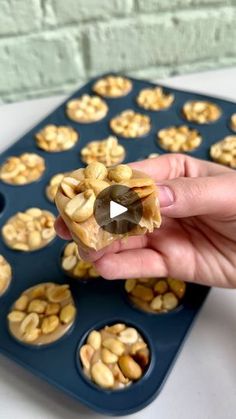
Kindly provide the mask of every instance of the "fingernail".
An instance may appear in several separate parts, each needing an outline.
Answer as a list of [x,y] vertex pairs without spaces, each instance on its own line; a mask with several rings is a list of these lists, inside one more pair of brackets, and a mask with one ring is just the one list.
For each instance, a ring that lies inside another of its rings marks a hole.
[[162,207],[167,207],[173,204],[174,202],[174,195],[172,191],[168,186],[162,185],[157,185],[158,187],[158,195],[161,208]]

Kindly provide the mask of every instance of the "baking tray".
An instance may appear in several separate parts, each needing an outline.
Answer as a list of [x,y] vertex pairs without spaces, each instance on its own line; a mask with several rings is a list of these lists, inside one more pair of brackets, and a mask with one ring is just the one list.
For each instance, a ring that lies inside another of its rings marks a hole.
[[[129,302],[125,294],[123,281],[107,281],[102,278],[81,282],[68,278],[60,268],[60,258],[65,242],[58,237],[45,248],[31,253],[15,252],[6,247],[0,237],[0,254],[4,255],[13,268],[13,278],[9,289],[0,299],[0,352],[41,378],[98,412],[111,415],[125,415],[138,411],[150,403],[160,391],[166,378],[172,367],[182,345],[209,291],[208,287],[191,284],[187,284],[187,291],[181,306],[172,312],[165,314],[149,314],[134,308]],[[109,120],[123,110],[130,108],[150,116],[152,121],[152,128],[148,135],[137,139],[125,139],[118,136],[120,142],[126,149],[125,162],[139,160],[154,152],[165,153],[156,143],[156,133],[159,129],[172,125],[186,124],[198,130],[203,138],[201,146],[189,154],[204,159],[209,160],[209,148],[211,144],[232,133],[229,126],[229,118],[235,110],[235,104],[228,101],[170,88],[165,89],[175,95],[175,101],[169,109],[157,112],[141,110],[136,103],[136,96],[141,89],[156,85],[147,81],[132,79],[133,89],[127,96],[117,99],[106,99],[109,109],[107,116],[101,121],[90,124],[79,124],[68,119],[65,113],[65,102],[33,128],[13,145],[0,155],[0,165],[9,156],[33,151],[44,157],[46,164],[46,171],[39,181],[23,186],[14,186],[0,183],[0,223],[2,227],[7,219],[18,211],[23,211],[30,207],[39,207],[57,214],[56,207],[46,199],[45,188],[52,175],[85,166],[80,159],[80,150],[88,141],[105,138],[112,133],[109,127]],[[79,350],[90,330],[115,322],[124,322],[137,328],[148,342],[151,350],[151,362],[145,374],[140,381],[125,389],[113,391],[101,390],[84,376],[79,359]],[[75,325],[68,334],[53,344],[39,348],[27,346],[16,341],[9,335],[6,319],[10,306],[25,289],[39,283],[40,282],[69,283],[78,309]],[[48,124],[70,125],[80,132],[80,139],[73,148],[67,151],[55,153],[45,152],[37,148],[34,138],[35,133]],[[187,122],[181,115],[181,108],[186,101],[196,99],[211,100],[222,108],[223,112],[219,120],[214,123],[201,125]],[[76,98],[85,93],[92,94],[91,86],[101,76],[92,80],[73,94],[70,98]]]

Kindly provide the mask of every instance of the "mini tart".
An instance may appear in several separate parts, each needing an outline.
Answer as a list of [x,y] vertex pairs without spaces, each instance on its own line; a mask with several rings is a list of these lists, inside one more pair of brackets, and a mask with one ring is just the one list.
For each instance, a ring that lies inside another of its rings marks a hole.
[[57,126],[52,124],[46,126],[35,135],[36,144],[40,148],[48,152],[61,152],[70,149],[75,145],[79,138],[77,131],[73,128],[69,126]]
[[10,265],[4,257],[4,256],[0,254],[0,297],[6,292],[9,286],[12,279],[12,269]]
[[45,170],[45,162],[43,158],[37,154],[33,153],[24,153],[20,155],[8,157],[6,161],[2,165],[0,168],[0,180],[7,184],[18,185],[23,185],[34,182],[41,178]]
[[127,138],[135,138],[143,136],[149,133],[151,129],[151,118],[147,115],[141,114],[136,112],[131,109],[125,110],[115,117],[110,120],[110,126],[113,132],[117,135]]
[[54,202],[58,187],[62,180],[65,175],[64,173],[59,173],[52,176],[47,186],[46,187],[46,191],[45,191],[47,199],[51,202],[54,203]]
[[85,94],[79,98],[70,100],[66,105],[66,113],[69,118],[74,121],[81,123],[90,123],[98,121],[104,118],[108,111],[108,107],[105,101],[98,96],[90,96]]
[[72,295],[68,284],[62,285],[52,283],[43,283],[32,287],[23,292],[13,305],[8,315],[8,325],[11,335],[17,340],[26,344],[41,346],[55,342],[68,332],[74,322],[76,314],[76,309]]
[[205,124],[215,122],[221,117],[222,111],[220,107],[214,103],[207,101],[189,101],[184,104],[182,111],[183,115],[188,121],[193,122],[200,124]]
[[130,301],[138,308],[144,311],[154,313],[166,313],[173,310],[177,308],[184,296],[186,291],[186,286],[185,282],[176,279],[170,278],[139,278],[137,279],[130,279],[126,280],[125,285],[125,289],[128,294]]
[[107,76],[96,81],[93,86],[93,91],[97,94],[104,97],[111,98],[118,98],[124,96],[125,96],[130,92],[132,88],[132,81],[124,77],[108,75],[109,76]]
[[92,263],[81,260],[79,255],[78,248],[76,243],[72,241],[65,246],[61,259],[61,266],[66,275],[75,279],[88,279],[100,276],[93,266]]
[[147,344],[136,328],[128,326],[123,323],[117,323],[105,327],[99,330],[92,330],[89,334],[84,345],[80,349],[79,353],[81,362],[85,376],[96,384],[99,388],[113,390],[122,389],[141,379],[150,364],[150,351]]
[[93,141],[86,144],[86,146],[81,149],[81,158],[84,163],[89,164],[97,161],[102,163],[108,167],[120,163],[124,160],[125,156],[125,149],[122,145],[118,143],[118,139],[112,135],[107,138],[102,140]]
[[46,246],[56,237],[56,233],[54,229],[55,216],[51,212],[37,208],[30,208],[25,211],[16,213],[15,215],[8,219],[2,228],[2,236],[5,243],[8,247],[14,250],[28,252],[40,249]]
[[74,241],[86,250],[90,249],[99,250],[116,240],[132,234],[130,233],[113,235],[99,226],[96,221],[94,215],[94,205],[96,197],[101,191],[112,185],[116,184],[125,186],[136,193],[140,200],[142,205],[142,217],[138,225],[133,228],[132,235],[142,235],[148,232],[153,232],[154,228],[160,227],[161,221],[160,211],[157,202],[157,190],[154,181],[144,173],[132,169],[127,165],[119,165],[108,169],[101,163],[96,162],[89,165],[84,169],[79,169],[69,174],[63,181],[58,189],[55,201],[57,207],[71,234]]
[[236,135],[230,135],[232,136],[227,136],[222,140],[212,145],[210,149],[210,155],[213,160],[217,163],[225,165],[230,167],[234,169],[236,169]]
[[186,125],[179,126],[172,126],[161,130],[157,133],[157,137],[159,146],[168,151],[173,152],[186,152],[194,150],[199,147],[202,141],[202,138],[198,131],[190,128]]
[[142,89],[137,97],[137,104],[144,109],[153,111],[157,111],[169,108],[172,104],[174,101],[174,95],[166,92],[165,91],[162,87],[154,87],[152,88]]
[[230,126],[233,131],[236,132],[236,113],[235,113],[231,116],[230,121]]

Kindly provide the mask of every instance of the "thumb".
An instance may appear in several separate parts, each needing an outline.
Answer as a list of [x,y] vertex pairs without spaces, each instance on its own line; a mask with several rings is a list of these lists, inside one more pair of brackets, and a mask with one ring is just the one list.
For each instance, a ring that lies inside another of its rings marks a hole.
[[162,213],[166,216],[176,218],[210,214],[220,216],[228,217],[236,214],[236,172],[209,177],[187,178],[178,178],[170,180],[167,180],[160,184],[158,186],[159,199]]

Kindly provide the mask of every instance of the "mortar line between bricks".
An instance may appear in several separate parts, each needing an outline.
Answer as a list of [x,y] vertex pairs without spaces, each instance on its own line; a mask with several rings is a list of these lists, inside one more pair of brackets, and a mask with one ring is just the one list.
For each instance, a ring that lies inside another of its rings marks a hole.
[[[229,12],[232,14],[236,13],[236,3],[227,6],[223,5],[218,5],[217,11],[211,7],[204,5],[204,7],[198,8],[197,6],[189,8],[181,8],[181,7],[174,11],[167,9],[162,11],[151,13],[137,13],[129,15],[125,15],[120,17],[116,17],[115,25],[121,22],[134,22],[138,19],[143,17],[144,18],[158,18],[158,23],[160,19],[164,21],[164,18],[169,17],[169,19],[177,18],[177,19],[185,14],[192,13],[193,10],[197,11],[200,16],[202,12],[208,12],[213,14],[221,15],[222,11]],[[67,24],[60,24],[53,26],[44,26],[43,24],[41,28],[37,29],[33,32],[23,32],[11,34],[0,34],[0,41],[1,43],[8,40],[27,38],[32,38],[38,35],[56,34],[67,30],[65,29],[78,30],[78,25],[81,30],[85,29],[91,26],[91,23],[103,24],[109,22],[109,17],[114,18],[114,14],[105,19],[92,19],[84,21],[82,20],[78,22],[71,22]],[[191,15],[191,20],[194,20],[192,16]],[[233,22],[233,15],[232,19]]]
[[[7,99],[12,100],[13,97],[21,96],[20,100],[27,98],[33,97],[37,94],[41,95],[41,97],[50,96],[52,94],[56,94],[71,93],[75,89],[82,85],[89,80],[90,76],[88,75],[80,80],[79,84],[77,79],[63,85],[59,85],[51,86],[51,93],[50,95],[48,91],[48,87],[30,90],[26,92],[25,89],[21,90],[15,90],[14,93],[9,93],[0,91],[1,101],[6,103]],[[133,76],[135,76],[135,72],[140,71],[151,70],[156,68],[158,73],[158,68],[161,70],[167,70],[166,76],[161,78],[164,78],[171,75],[176,75],[180,74],[180,70],[186,66],[191,65],[199,65],[199,67],[209,66],[217,63],[224,67],[233,67],[236,63],[236,56],[225,56],[218,59],[220,60],[203,60],[205,61],[198,60],[185,62],[173,68],[164,65],[160,67],[154,67],[156,66],[133,69],[123,72],[130,76],[131,72]],[[230,66],[229,63],[224,63],[225,58],[232,60]],[[155,77],[146,77],[147,79],[152,80],[155,78],[158,78],[158,74]],[[192,70],[185,72],[191,74]],[[197,71],[201,71],[200,67]],[[206,69],[204,68],[202,71]],[[122,71],[119,72],[122,73]]]

